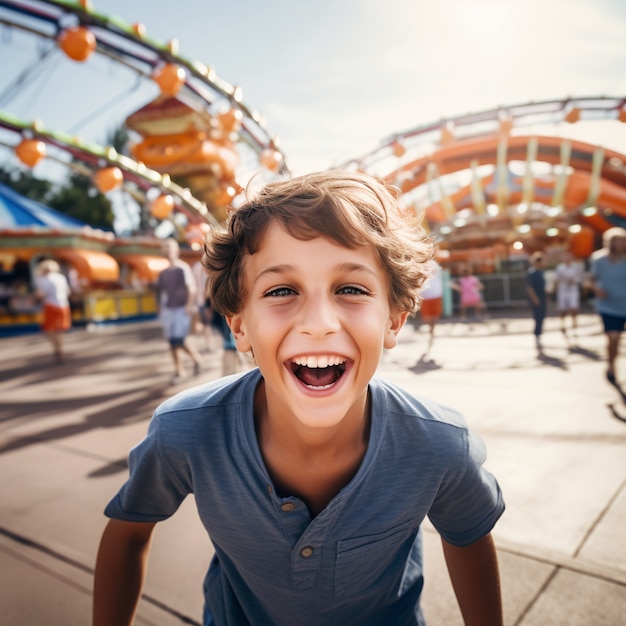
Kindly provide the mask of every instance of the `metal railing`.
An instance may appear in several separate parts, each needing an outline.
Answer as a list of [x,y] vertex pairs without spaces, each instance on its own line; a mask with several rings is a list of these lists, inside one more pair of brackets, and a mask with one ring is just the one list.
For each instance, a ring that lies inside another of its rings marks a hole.
[[[483,296],[487,309],[501,309],[528,306],[528,299],[526,293],[526,271],[513,271],[515,272],[481,275],[476,275],[484,285]],[[459,311],[460,292],[450,289],[449,283],[454,277],[444,282],[445,289],[450,291],[448,295],[450,303],[445,314],[450,315],[450,305],[453,311]],[[546,271],[546,285],[548,293],[548,301],[555,300],[553,271]],[[584,282],[581,288],[581,305],[586,303],[591,295]]]

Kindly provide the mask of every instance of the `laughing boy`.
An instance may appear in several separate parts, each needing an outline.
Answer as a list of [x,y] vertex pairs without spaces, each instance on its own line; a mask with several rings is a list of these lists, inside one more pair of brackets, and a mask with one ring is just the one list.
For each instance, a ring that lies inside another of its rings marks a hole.
[[374,376],[384,349],[393,349],[408,315],[419,309],[419,295],[434,250],[417,217],[400,209],[394,195],[378,182],[364,174],[336,171],[319,173],[270,184],[257,197],[232,212],[226,229],[207,238],[203,263],[208,273],[211,303],[227,318],[239,351],[251,354],[257,367],[249,372],[190,389],[164,402],[153,415],[146,438],[130,452],[130,477],[105,509],[109,520],[103,536],[96,566],[94,625],[131,625],[142,587],[154,525],[174,514],[186,495],[194,494],[199,515],[216,552],[204,582],[204,626],[402,626],[425,624],[419,604],[423,586],[422,522],[427,515],[441,537],[449,573],[466,625],[501,626],[502,614],[496,553],[490,532],[505,508],[496,479],[482,467],[486,455],[484,445],[455,410],[412,395]]

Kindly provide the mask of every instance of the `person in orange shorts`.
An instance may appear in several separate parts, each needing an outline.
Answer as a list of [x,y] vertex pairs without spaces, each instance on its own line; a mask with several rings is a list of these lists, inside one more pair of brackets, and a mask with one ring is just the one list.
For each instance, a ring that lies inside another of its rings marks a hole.
[[66,277],[61,273],[58,263],[50,258],[41,262],[37,267],[35,283],[37,298],[43,302],[43,319],[41,328],[53,347],[55,361],[60,364],[64,359],[62,338],[64,333],[71,328],[71,315],[69,302],[70,288]]
[[429,339],[429,346],[433,344],[435,326],[442,314],[442,298],[443,294],[442,277],[442,268],[433,258],[429,263],[429,277],[422,292],[422,303],[420,309],[420,314],[423,322],[429,325],[430,338]]

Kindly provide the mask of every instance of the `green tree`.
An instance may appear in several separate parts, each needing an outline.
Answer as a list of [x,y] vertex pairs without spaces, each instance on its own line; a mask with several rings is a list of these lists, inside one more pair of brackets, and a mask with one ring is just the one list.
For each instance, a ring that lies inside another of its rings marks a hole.
[[24,171],[19,171],[17,175],[13,172],[2,169],[0,172],[0,183],[4,184],[20,194],[36,201],[46,204],[53,191],[53,184],[46,180],[35,177],[30,170]]
[[67,183],[58,189],[54,194],[50,196],[47,203],[51,208],[84,222],[95,228],[100,228],[106,230],[112,230],[115,216],[110,201],[94,187],[89,178],[77,172],[72,172],[69,177]]

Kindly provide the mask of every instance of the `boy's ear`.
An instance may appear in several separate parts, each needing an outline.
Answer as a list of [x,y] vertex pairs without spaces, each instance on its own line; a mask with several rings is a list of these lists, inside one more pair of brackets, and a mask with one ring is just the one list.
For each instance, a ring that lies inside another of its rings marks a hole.
[[238,351],[244,353],[252,350],[252,346],[247,336],[244,322],[241,314],[236,314],[232,316],[226,316],[226,320],[234,337]]
[[408,315],[408,311],[392,311],[388,321],[388,325],[383,344],[385,349],[389,349],[394,348],[397,344],[397,338],[400,331],[406,322]]

